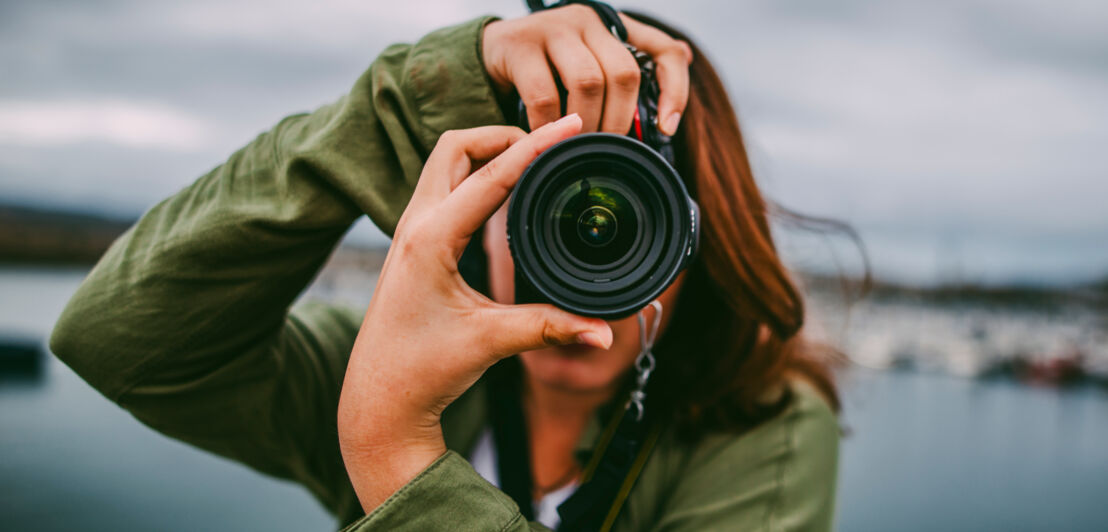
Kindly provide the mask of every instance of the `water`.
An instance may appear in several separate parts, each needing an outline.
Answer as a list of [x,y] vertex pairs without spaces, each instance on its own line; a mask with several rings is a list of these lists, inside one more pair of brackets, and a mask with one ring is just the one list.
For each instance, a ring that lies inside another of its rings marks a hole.
[[[301,487],[266,477],[249,469],[157,434],[99,395],[64,365],[51,357],[42,375],[0,379],[0,513],[3,530],[228,530],[335,530],[335,523]],[[84,275],[81,271],[0,270],[0,331],[43,338]]]
[[[1003,381],[977,381],[923,373],[855,371],[845,375],[846,415],[843,420],[850,433],[842,445],[838,515],[840,531],[928,530],[1108,530],[1108,390],[1092,387],[1063,390],[1031,388]],[[62,364],[51,359],[40,376],[0,377],[0,511],[4,530],[329,530],[336,525],[301,487],[262,476],[244,467],[210,455],[152,432],[96,393]],[[0,331],[44,339],[83,271],[0,270]]]
[[1005,381],[977,381],[948,376],[905,372],[855,372],[842,383],[847,390],[844,422],[850,434],[842,444],[839,501],[840,530],[933,530],[1002,531],[1029,530],[1055,531],[1108,530],[1108,411],[1108,391],[1093,386],[1067,390],[1036,388]]

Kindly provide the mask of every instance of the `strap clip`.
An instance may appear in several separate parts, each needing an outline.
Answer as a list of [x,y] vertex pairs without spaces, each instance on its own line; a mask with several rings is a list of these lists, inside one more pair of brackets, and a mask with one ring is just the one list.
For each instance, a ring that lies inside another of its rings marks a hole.
[[641,421],[645,412],[645,389],[650,377],[656,366],[656,361],[652,351],[661,323],[663,307],[659,301],[655,300],[647,307],[654,308],[654,315],[650,326],[648,329],[645,315],[646,307],[637,314],[640,333],[640,340],[641,350],[635,361],[636,381],[636,386],[630,393],[629,401],[627,406],[628,410],[634,408],[637,421]]

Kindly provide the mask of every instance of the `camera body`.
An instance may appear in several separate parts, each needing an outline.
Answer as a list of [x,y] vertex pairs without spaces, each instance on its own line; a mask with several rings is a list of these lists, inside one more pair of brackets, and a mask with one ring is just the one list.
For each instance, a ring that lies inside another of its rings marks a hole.
[[[627,45],[640,65],[641,76],[638,105],[629,134],[589,133],[566,139],[540,154],[520,176],[510,199],[508,215],[508,240],[515,266],[516,303],[550,303],[575,314],[612,320],[632,315],[658,297],[694,258],[699,236],[699,209],[676,171],[671,139],[657,128],[658,87],[651,57]],[[528,121],[522,101],[517,123],[526,130]]]

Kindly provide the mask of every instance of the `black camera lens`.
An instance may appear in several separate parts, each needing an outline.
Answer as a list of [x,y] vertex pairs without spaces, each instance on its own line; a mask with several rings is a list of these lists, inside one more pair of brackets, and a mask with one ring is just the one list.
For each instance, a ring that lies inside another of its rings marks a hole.
[[696,240],[696,208],[676,172],[656,151],[627,136],[596,133],[576,136],[555,145],[535,159],[518,181],[510,202],[508,224],[509,240],[516,269],[517,303],[549,302],[577,314],[612,319],[627,316],[650,303],[672,282],[691,257]]

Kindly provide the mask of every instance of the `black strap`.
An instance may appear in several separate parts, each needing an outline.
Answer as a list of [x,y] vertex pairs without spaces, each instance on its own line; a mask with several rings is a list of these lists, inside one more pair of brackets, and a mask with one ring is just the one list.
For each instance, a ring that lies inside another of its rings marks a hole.
[[528,521],[535,520],[532,496],[532,482],[529,441],[523,412],[519,363],[513,359],[505,359],[489,369],[491,389],[488,395],[493,437],[495,444],[500,489],[512,498],[519,507],[521,513]]
[[[651,430],[646,418],[640,420],[618,402],[611,413],[610,420],[583,472],[580,487],[557,508],[560,518],[558,530],[591,531],[602,530],[613,521],[651,451],[658,427]],[[535,520],[535,514],[532,497],[532,476],[529,443],[522,406],[521,384],[522,366],[516,358],[508,358],[489,369],[491,423],[496,449],[500,489],[513,499],[526,519]]]
[[612,420],[618,424],[609,438],[602,438],[594,453],[590,468],[586,468],[584,482],[569,498],[558,507],[560,519],[559,530],[599,530],[613,511],[618,514],[617,499],[625,482],[633,485],[634,479],[628,476],[639,472],[633,470],[641,451],[650,452],[641,446],[647,435],[647,424],[637,419],[633,412],[622,407]]
[[561,0],[552,4],[547,5],[543,0],[527,0],[527,4],[531,12],[535,12],[571,4],[578,4],[585,5],[594,9],[606,27],[615,35],[623,41],[626,42],[628,38],[627,32],[616,10],[606,3],[593,0]]

